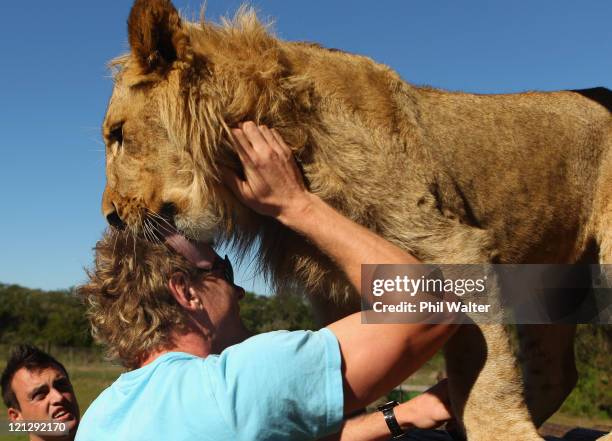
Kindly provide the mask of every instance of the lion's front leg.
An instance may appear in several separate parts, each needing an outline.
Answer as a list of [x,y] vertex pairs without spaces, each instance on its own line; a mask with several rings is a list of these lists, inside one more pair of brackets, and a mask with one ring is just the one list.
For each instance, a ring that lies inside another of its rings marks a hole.
[[504,325],[464,325],[447,344],[445,350],[451,398],[453,408],[463,425],[468,441],[541,441],[529,414],[523,395],[523,384],[511,346],[508,331]]
[[[511,344],[510,331],[500,320],[499,324],[467,325],[462,326],[446,345],[445,350],[451,400],[454,412],[463,428],[469,441],[542,441],[532,420],[525,402],[523,383],[518,364]],[[428,249],[434,249],[440,254],[434,257],[434,261],[444,262],[477,263],[490,262],[495,253],[484,230],[456,224],[448,229],[446,238],[432,237],[433,245]],[[492,301],[501,298],[499,279],[495,271],[487,274],[487,288]]]

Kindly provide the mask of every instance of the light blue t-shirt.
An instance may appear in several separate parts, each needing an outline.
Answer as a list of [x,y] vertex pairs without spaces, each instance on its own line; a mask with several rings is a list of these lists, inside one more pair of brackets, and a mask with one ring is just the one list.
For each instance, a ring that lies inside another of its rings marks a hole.
[[316,439],[337,431],[343,418],[343,391],[341,371],[341,358],[337,340],[332,332],[325,328],[319,331],[280,331],[261,334],[226,349],[220,354],[202,358],[179,352],[166,353],[144,367],[123,374],[92,403],[79,425],[76,441],[167,441],[200,440],[221,441],[288,440],[295,441]]

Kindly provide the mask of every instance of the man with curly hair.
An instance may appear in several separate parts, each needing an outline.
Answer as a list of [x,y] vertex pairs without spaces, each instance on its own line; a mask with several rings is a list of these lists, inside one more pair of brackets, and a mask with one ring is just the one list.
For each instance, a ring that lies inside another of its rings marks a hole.
[[[444,384],[398,407],[347,421],[345,417],[381,397],[415,371],[442,346],[456,328],[449,316],[439,317],[440,324],[362,324],[360,313],[353,314],[318,331],[272,332],[250,337],[239,316],[239,301],[245,291],[234,284],[230,260],[220,258],[208,244],[194,243],[179,235],[168,234],[164,244],[136,239],[123,231],[107,234],[96,246],[96,260],[88,283],[78,289],[86,302],[94,336],[108,347],[109,354],[130,369],[96,399],[83,418],[77,436],[77,441],[104,440],[312,440],[316,439],[383,440],[410,428],[431,428],[450,418]],[[271,216],[308,238],[338,264],[358,291],[361,285],[361,263],[417,264],[415,257],[344,217],[306,189],[291,153],[279,135],[263,126],[247,123],[234,130],[237,152],[245,169],[245,180],[227,172],[226,183],[243,203],[260,214]]]

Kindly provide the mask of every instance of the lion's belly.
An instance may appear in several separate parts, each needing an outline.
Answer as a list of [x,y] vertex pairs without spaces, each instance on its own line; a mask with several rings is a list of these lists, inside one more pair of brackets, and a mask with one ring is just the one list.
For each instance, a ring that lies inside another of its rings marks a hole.
[[573,173],[558,172],[564,167],[553,163],[548,167],[527,174],[518,167],[499,174],[495,177],[476,173],[470,176],[469,170],[448,170],[455,176],[440,179],[443,183],[438,187],[439,207],[441,214],[471,227],[486,230],[494,243],[500,263],[543,263],[570,262],[579,257],[587,239],[588,222],[591,209],[593,181],[587,176],[578,177]]

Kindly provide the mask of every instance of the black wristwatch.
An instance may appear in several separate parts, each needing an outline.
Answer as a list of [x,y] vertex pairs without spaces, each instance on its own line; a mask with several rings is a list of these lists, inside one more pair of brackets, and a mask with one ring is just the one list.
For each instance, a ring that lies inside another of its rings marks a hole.
[[392,435],[392,440],[398,439],[402,437],[405,433],[401,428],[396,418],[394,413],[393,408],[400,404],[396,401],[391,401],[377,408],[382,412],[384,416],[387,425]]

